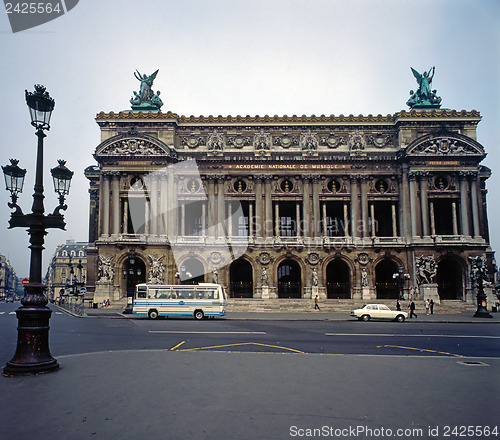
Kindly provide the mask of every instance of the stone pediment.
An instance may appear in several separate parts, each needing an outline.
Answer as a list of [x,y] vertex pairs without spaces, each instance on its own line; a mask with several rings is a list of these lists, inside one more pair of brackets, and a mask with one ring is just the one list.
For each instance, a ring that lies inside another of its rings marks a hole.
[[409,145],[406,152],[406,156],[474,156],[485,157],[485,152],[483,147],[477,142],[469,137],[454,133],[447,134],[433,134],[427,135],[416,140]]
[[116,135],[102,142],[96,149],[94,156],[97,161],[99,158],[116,157],[128,158],[145,157],[152,157],[150,156],[165,158],[177,159],[177,152],[173,149],[169,147],[163,142],[153,136],[141,133],[131,129],[128,133]]

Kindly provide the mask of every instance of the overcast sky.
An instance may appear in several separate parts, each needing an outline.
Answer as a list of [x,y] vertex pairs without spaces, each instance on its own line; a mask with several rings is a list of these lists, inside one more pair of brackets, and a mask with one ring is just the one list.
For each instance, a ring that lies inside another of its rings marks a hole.
[[[500,245],[500,229],[495,226],[500,214],[500,154],[498,142],[500,138],[500,0],[210,0],[81,0],[75,8],[57,19],[29,30],[13,34],[6,14],[0,13],[1,93],[0,128],[1,132],[0,165],[6,165],[11,157],[20,159],[20,167],[28,169],[24,192],[18,201],[26,213],[31,209],[35,167],[36,140],[25,103],[24,89],[32,90],[35,83],[44,84],[56,103],[50,130],[45,141],[45,210],[51,213],[57,203],[49,172],[61,157],[75,173],[66,213],[67,231],[49,230],[44,255],[44,272],[55,247],[69,239],[85,242],[88,238],[88,184],[82,170],[95,163],[92,155],[100,140],[100,131],[94,119],[97,113],[130,109],[129,99],[139,84],[133,73],[136,69],[147,74],[159,69],[153,88],[162,92],[163,110],[185,115],[252,115],[391,114],[405,109],[410,89],[418,88],[409,66],[421,72],[437,66],[432,86],[442,98],[442,108],[479,110],[483,118],[478,128],[478,140],[489,153],[483,164],[493,169],[493,177],[487,182],[490,225],[493,249]],[[0,190],[0,253],[7,256],[21,277],[29,274],[28,234],[21,228],[8,230],[9,192]]]

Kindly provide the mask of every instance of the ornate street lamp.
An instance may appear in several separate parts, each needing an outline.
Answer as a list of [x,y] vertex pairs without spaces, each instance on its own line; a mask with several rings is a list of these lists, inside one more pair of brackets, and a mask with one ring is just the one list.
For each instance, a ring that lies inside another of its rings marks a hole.
[[55,103],[43,86],[35,84],[35,93],[26,92],[26,101],[30,111],[31,123],[36,129],[38,140],[35,181],[32,208],[32,213],[24,214],[17,204],[17,196],[22,191],[25,171],[19,168],[16,161],[11,160],[11,165],[3,167],[7,189],[11,192],[12,203],[8,207],[15,209],[9,222],[9,228],[19,227],[28,228],[31,249],[29,282],[25,287],[25,295],[21,301],[22,305],[16,312],[18,321],[18,336],[16,352],[11,361],[7,363],[3,370],[3,374],[7,376],[30,375],[54,371],[59,368],[59,364],[50,354],[48,338],[49,334],[49,321],[52,311],[47,307],[48,299],[45,293],[46,288],[42,283],[42,254],[46,230],[52,228],[65,229],[64,217],[59,213],[60,209],[65,210],[64,197],[69,192],[69,182],[73,174],[70,170],[65,171],[59,168],[65,168],[63,163],[52,172],[56,185],[55,189],[59,196],[59,204],[52,214],[44,215],[43,174],[43,138],[47,135],[43,132],[50,129],[50,119]]
[[396,279],[397,283],[398,283],[399,299],[405,300],[404,299],[404,287],[405,281],[409,279],[410,275],[404,272],[403,266],[399,266],[398,271],[397,273],[393,274],[393,278]]

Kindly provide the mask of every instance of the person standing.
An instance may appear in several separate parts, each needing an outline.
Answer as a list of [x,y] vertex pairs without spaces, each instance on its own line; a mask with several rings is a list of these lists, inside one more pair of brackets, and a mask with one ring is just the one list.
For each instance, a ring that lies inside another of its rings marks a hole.
[[397,311],[401,311],[401,307],[399,299],[398,299],[396,303],[396,309]]
[[408,306],[409,310],[410,310],[410,314],[409,318],[412,318],[412,316],[416,316],[414,317],[417,318],[417,314],[415,312],[415,302],[412,300],[410,300],[410,302]]
[[425,301],[425,305],[426,315],[429,315],[430,313],[430,304],[429,299],[426,299]]
[[431,315],[433,314],[434,302],[432,298],[429,303],[430,307],[430,313]]
[[319,304],[318,295],[316,295],[314,299],[314,303],[315,303],[314,309],[320,310]]

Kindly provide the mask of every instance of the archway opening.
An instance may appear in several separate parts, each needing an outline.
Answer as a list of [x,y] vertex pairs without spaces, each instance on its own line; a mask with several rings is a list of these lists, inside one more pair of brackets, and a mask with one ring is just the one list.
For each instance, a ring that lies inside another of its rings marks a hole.
[[126,280],[126,297],[133,297],[135,290],[137,284],[146,283],[146,267],[144,261],[139,257],[132,253],[125,261],[123,265],[123,276]]
[[458,299],[463,300],[462,270],[458,262],[451,258],[445,258],[437,264],[437,275],[438,293],[441,300],[454,300]]
[[278,266],[278,298],[302,298],[301,277],[301,270],[299,264],[292,260],[285,260]]
[[205,282],[205,278],[204,267],[201,261],[196,258],[190,258],[184,262],[179,269],[179,275],[181,284],[196,284]]
[[394,278],[394,274],[398,273],[398,266],[393,260],[385,259],[380,261],[375,268],[376,288],[377,299],[395,299],[399,298],[399,292],[397,280]]
[[247,260],[239,259],[233,262],[230,267],[230,296],[236,298],[253,298],[253,273],[251,264]]
[[328,264],[326,269],[327,287],[327,298],[332,299],[351,299],[350,282],[350,271],[348,265],[340,259],[335,259]]

